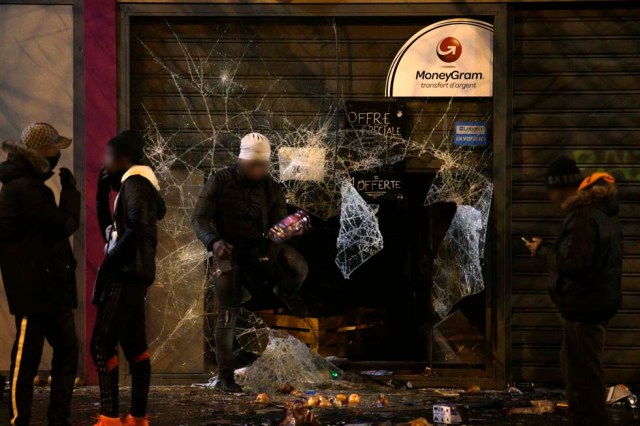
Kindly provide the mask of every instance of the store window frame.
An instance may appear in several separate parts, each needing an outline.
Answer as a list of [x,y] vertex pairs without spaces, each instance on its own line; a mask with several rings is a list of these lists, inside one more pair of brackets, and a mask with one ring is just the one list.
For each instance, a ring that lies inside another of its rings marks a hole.
[[[511,246],[511,105],[512,98],[511,47],[512,23],[510,6],[503,4],[407,4],[377,3],[368,5],[363,11],[363,4],[327,3],[322,4],[280,3],[275,2],[255,4],[167,4],[119,3],[118,9],[118,129],[128,128],[130,115],[129,88],[130,27],[131,17],[222,17],[317,18],[414,17],[418,16],[433,17],[484,17],[494,19],[494,33],[493,150],[491,169],[494,185],[492,233],[493,243],[492,285],[487,286],[486,300],[491,307],[487,314],[491,353],[486,368],[482,370],[463,368],[447,371],[447,376],[414,374],[400,375],[399,379],[411,381],[414,386],[432,386],[465,387],[474,383],[484,388],[502,389],[510,378]],[[389,362],[387,368],[402,368]]]

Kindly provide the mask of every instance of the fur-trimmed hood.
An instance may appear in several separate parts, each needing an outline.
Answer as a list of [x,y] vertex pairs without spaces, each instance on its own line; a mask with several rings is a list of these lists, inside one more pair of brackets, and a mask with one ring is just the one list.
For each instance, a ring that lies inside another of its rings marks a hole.
[[[157,219],[160,220],[166,215],[166,205],[162,197],[159,192],[160,188],[159,182],[151,167],[144,165],[134,165],[125,172],[121,179],[121,183],[123,183],[132,177],[139,176],[147,180],[154,188],[154,195],[156,203]],[[118,205],[118,200],[117,198],[114,204],[114,210]],[[117,197],[118,198],[120,197],[119,193]]]
[[160,188],[159,182],[153,171],[150,166],[140,165],[134,165],[127,170],[121,178],[121,182],[126,181],[129,177],[137,175],[143,177],[149,181],[154,187],[159,192]]
[[0,180],[4,183],[16,178],[29,174],[33,174],[44,179],[49,177],[51,173],[49,163],[46,158],[42,156],[35,151],[29,149],[20,143],[12,141],[4,141],[0,146],[3,151],[7,153],[8,157],[6,161],[0,163]]
[[566,210],[572,210],[591,205],[603,210],[609,216],[615,216],[619,210],[617,199],[616,197],[617,191],[615,184],[601,180],[579,191],[574,195],[570,197],[563,203],[562,208]]

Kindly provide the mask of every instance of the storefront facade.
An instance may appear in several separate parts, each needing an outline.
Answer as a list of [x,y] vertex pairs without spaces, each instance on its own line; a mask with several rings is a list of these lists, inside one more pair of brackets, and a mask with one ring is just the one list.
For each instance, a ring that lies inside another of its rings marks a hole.
[[[407,159],[403,169],[408,206],[381,203],[380,220],[389,232],[385,239],[398,255],[386,254],[376,263],[393,265],[403,258],[411,259],[398,280],[397,297],[389,297],[372,277],[389,280],[384,268],[363,269],[349,281],[353,287],[342,296],[355,300],[394,299],[377,307],[403,320],[390,322],[398,339],[388,341],[409,357],[395,356],[389,348],[373,346],[357,357],[362,366],[401,371],[398,379],[411,381],[414,385],[502,387],[513,379],[555,383],[560,376],[557,359],[561,322],[547,295],[545,273],[526,254],[519,238],[537,235],[551,238],[562,220],[546,201],[542,176],[549,161],[560,153],[572,154],[585,170],[604,168],[618,175],[625,241],[624,306],[610,326],[605,363],[608,381],[638,381],[639,332],[634,321],[640,310],[633,190],[637,175],[635,140],[640,133],[634,97],[640,92],[639,70],[640,8],[633,2],[508,2],[440,3],[262,2],[258,3],[130,2],[85,1],[84,30],[84,93],[76,99],[75,108],[84,110],[84,129],[77,130],[76,141],[84,140],[86,203],[86,283],[92,283],[101,258],[98,229],[93,219],[95,186],[103,144],[115,131],[131,127],[148,132],[152,128],[183,154],[211,118],[231,126],[231,133],[248,129],[228,117],[246,116],[237,99],[247,99],[271,105],[268,109],[294,123],[312,122],[339,103],[388,101],[383,90],[389,66],[402,45],[420,29],[444,19],[470,18],[493,25],[493,97],[483,98],[403,99],[413,137],[423,139],[436,130],[440,139],[447,138],[452,121],[483,122],[489,127],[488,147],[472,152],[494,187],[483,267],[485,290],[463,311],[482,335],[482,358],[467,357],[462,340],[448,340],[444,329],[435,330],[427,279],[433,271],[421,264],[421,257],[432,258],[452,212],[445,207],[424,207],[423,199],[440,166],[427,156]],[[174,270],[174,277],[162,276],[150,296],[149,329],[156,354],[154,373],[159,382],[197,381],[208,376],[206,333],[207,305],[201,286],[204,270]],[[175,78],[187,75],[190,67],[196,77],[210,72],[222,77],[227,71],[238,77],[225,96],[211,100],[215,110],[206,112],[207,100]],[[207,172],[198,159],[208,154],[196,150],[181,158],[190,164],[172,175],[186,194],[194,195]],[[192,237],[177,232],[164,242],[160,255],[163,262],[180,262],[176,254]],[[173,192],[167,197],[175,209],[172,219],[179,223],[185,205],[183,195]],[[317,276],[314,285],[330,293],[331,286],[321,287],[330,278]],[[93,312],[87,303],[86,335],[90,334]],[[92,363],[85,358],[85,376],[92,381]],[[441,341],[461,344],[443,352]],[[202,62],[222,52],[224,60]],[[413,237],[412,230],[424,231],[424,238]],[[408,225],[393,227],[398,216]],[[398,306],[407,305],[406,317]]]
[[[352,104],[385,101],[384,84],[392,57],[415,32],[442,19],[473,16],[494,26],[494,70],[507,70],[506,37],[507,8],[503,5],[477,6],[463,15],[454,6],[413,5],[400,12],[394,5],[375,5],[363,16],[361,5],[260,5],[120,5],[119,120],[127,126],[171,138],[183,168],[172,176],[194,195],[211,165],[206,159],[209,146],[199,141],[213,133],[224,146],[225,128],[242,135],[256,126],[263,126],[268,134],[280,132],[309,132],[309,124],[334,132],[332,119],[325,123],[322,115],[344,115],[331,109],[340,104],[348,111]],[[402,201],[380,201],[379,219],[386,247],[348,280],[323,270],[333,269],[333,253],[326,256],[314,247],[330,247],[335,242],[336,214],[328,214],[314,225],[327,239],[319,237],[300,249],[312,266],[306,285],[310,299],[335,290],[340,301],[330,301],[347,309],[373,309],[387,326],[386,336],[362,337],[363,348],[358,352],[338,346],[325,349],[327,354],[346,355],[363,366],[376,365],[403,371],[398,380],[409,380],[415,385],[449,385],[471,378],[483,387],[494,387],[505,380],[504,363],[493,360],[506,359],[505,311],[498,301],[505,301],[505,284],[509,247],[497,247],[507,240],[509,222],[500,215],[493,216],[489,239],[491,243],[484,272],[488,285],[461,317],[467,330],[433,330],[433,324],[441,320],[432,312],[428,285],[431,263],[455,209],[423,206],[429,186],[440,167],[428,155],[419,159],[408,155],[400,178],[405,186]],[[480,166],[493,178],[493,204],[506,212],[507,130],[508,113],[505,74],[494,72],[494,98],[431,99],[400,98],[413,140],[445,139],[453,119],[482,122],[492,129],[491,146],[476,154],[490,158]],[[187,361],[183,355],[202,331],[201,323],[185,324],[184,315],[195,307],[208,315],[206,297],[200,306],[189,301],[201,299],[200,277],[172,279],[169,274],[159,280],[165,288],[150,295],[150,304],[170,298],[176,301],[169,314],[163,304],[151,316],[163,316],[157,332],[166,333],[157,347],[158,361],[168,373],[196,374],[207,368],[206,357],[194,350]],[[188,69],[213,80],[207,94],[202,92]],[[177,194],[168,197],[177,205],[187,206],[192,201]],[[452,342],[447,338],[466,333],[475,334],[470,339]],[[172,240],[167,258],[185,242]],[[278,119],[283,115],[293,130],[283,130]],[[441,365],[433,376],[423,375],[424,370]],[[458,353],[454,345],[475,347]],[[367,156],[355,148],[348,155]],[[328,307],[318,315],[331,315]],[[424,235],[413,239],[412,230]],[[278,117],[261,117],[265,111]],[[372,346],[371,338],[382,344]]]

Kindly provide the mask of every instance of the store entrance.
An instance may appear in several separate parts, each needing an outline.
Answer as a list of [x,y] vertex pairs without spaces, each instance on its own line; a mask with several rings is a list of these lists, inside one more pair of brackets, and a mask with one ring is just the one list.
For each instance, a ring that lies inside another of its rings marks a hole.
[[[244,305],[246,309],[259,314],[271,327],[285,331],[311,343],[317,338],[317,351],[323,355],[349,359],[350,363],[365,365],[381,361],[402,364],[412,369],[459,367],[484,368],[486,354],[485,335],[485,291],[460,300],[451,310],[451,315],[442,320],[433,310],[432,287],[435,257],[456,212],[455,203],[439,203],[425,207],[427,193],[435,177],[435,172],[404,173],[402,180],[402,195],[396,199],[380,201],[378,213],[379,224],[384,240],[384,248],[361,266],[346,280],[335,266],[337,237],[340,225],[337,217],[326,220],[314,217],[312,230],[305,235],[290,242],[305,258],[309,264],[309,274],[300,292],[311,311],[310,319],[297,318],[288,314],[278,300],[268,290],[255,295]],[[327,328],[311,331],[315,319],[328,322]],[[215,360],[213,354],[214,348],[210,347],[208,359],[212,366]],[[247,360],[251,360],[251,354],[245,354]],[[214,306],[212,299],[206,306]]]
[[[379,206],[376,215],[384,242],[383,249],[354,270],[347,280],[336,265],[336,242],[340,227],[340,189],[335,183],[337,165],[359,162],[357,173],[371,173],[370,167],[392,164],[397,151],[384,148],[385,140],[365,135],[350,149],[351,137],[344,123],[349,104],[370,105],[387,102],[384,86],[390,62],[406,40],[430,22],[444,17],[399,17],[391,21],[383,17],[346,17],[332,21],[322,18],[218,19],[184,16],[172,18],[139,17],[131,19],[130,78],[131,127],[142,130],[152,142],[172,155],[157,155],[163,178],[168,183],[169,219],[161,236],[161,254],[171,261],[160,262],[158,285],[151,290],[152,312],[150,326],[159,366],[174,373],[210,371],[215,357],[209,321],[214,316],[201,247],[194,239],[188,219],[199,189],[209,173],[233,162],[240,137],[250,131],[262,131],[274,140],[274,176],[280,180],[280,146],[292,151],[319,146],[326,160],[317,192],[307,189],[307,182],[286,186],[298,198],[290,208],[319,207],[325,215],[306,209],[313,216],[313,230],[293,243],[309,262],[310,273],[301,291],[314,316],[303,321],[289,317],[269,294],[254,298],[245,306],[260,316],[269,327],[286,331],[322,355],[393,367],[401,362],[413,373],[421,373],[428,367],[443,371],[459,367],[478,377],[489,377],[492,358],[486,355],[496,318],[493,301],[488,293],[493,285],[491,240],[481,241],[486,250],[474,266],[473,279],[488,291],[472,290],[466,298],[452,294],[445,309],[434,310],[433,285],[437,270],[461,274],[455,257],[445,256],[446,265],[438,269],[434,263],[457,212],[462,208],[473,214],[473,202],[462,191],[460,199],[443,198],[426,206],[427,193],[448,160],[447,183],[453,191],[471,189],[469,175],[482,175],[488,187],[493,180],[491,163],[492,141],[481,147],[457,147],[452,140],[457,121],[481,123],[491,129],[494,104],[492,98],[405,98],[392,101],[401,105],[405,131],[392,147],[400,147],[399,161],[403,160],[401,197],[365,201]],[[444,281],[454,288],[464,280],[461,275],[449,274]],[[193,349],[196,338],[201,337],[204,356]],[[434,153],[457,153],[447,159],[433,157]],[[377,162],[370,150],[384,154]],[[191,356],[188,363],[183,362],[186,352]],[[323,199],[334,206],[321,206]],[[492,229],[491,220],[482,230]]]

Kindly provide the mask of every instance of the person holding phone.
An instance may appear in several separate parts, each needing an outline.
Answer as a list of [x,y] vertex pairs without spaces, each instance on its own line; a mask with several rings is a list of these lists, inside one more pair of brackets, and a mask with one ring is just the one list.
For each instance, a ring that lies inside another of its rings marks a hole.
[[284,305],[290,313],[303,317],[307,315],[307,307],[298,292],[308,273],[307,261],[292,246],[273,242],[267,238],[269,229],[287,216],[285,195],[280,185],[269,176],[271,156],[270,142],[263,134],[249,133],[242,138],[237,164],[212,174],[200,192],[192,218],[192,226],[196,235],[211,255],[213,283],[217,313],[214,328],[218,377],[215,388],[228,393],[239,393],[243,389],[235,382],[233,347],[236,323],[245,288],[249,288],[255,294],[260,294],[260,290],[271,290]]
[[614,316],[621,304],[622,235],[618,215],[615,179],[607,173],[594,173],[583,180],[575,161],[566,157],[559,157],[550,164],[546,184],[550,200],[564,211],[566,215],[555,242],[546,242],[539,238],[522,238],[531,255],[542,261],[550,271],[550,288],[552,299],[561,312],[563,320],[563,341],[561,353],[561,365],[569,401],[569,421],[574,426],[607,425],[605,408],[606,392],[602,363],[607,322]]

